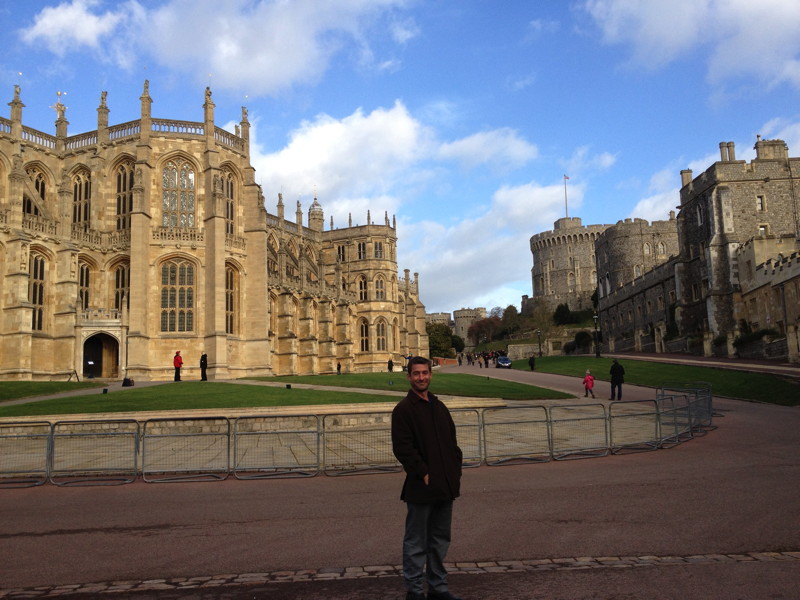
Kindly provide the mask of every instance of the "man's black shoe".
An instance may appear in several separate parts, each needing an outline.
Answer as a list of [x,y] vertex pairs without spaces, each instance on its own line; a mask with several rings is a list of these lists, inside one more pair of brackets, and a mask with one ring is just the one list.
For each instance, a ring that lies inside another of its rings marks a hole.
[[428,600],[461,600],[460,598],[454,595],[448,591],[444,592],[438,592],[430,590],[428,594]]
[[408,591],[406,596],[406,600],[426,600],[426,596],[424,594],[420,594]]

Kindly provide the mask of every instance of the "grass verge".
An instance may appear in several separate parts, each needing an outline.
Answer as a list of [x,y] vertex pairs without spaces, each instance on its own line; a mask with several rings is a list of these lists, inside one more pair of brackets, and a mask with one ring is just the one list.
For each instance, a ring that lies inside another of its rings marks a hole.
[[[639,361],[625,358],[619,360],[625,369],[625,383],[656,387],[669,384],[699,381],[711,383],[713,395],[758,401],[787,406],[800,406],[800,379],[776,375],[700,366]],[[542,372],[582,377],[587,369],[591,370],[593,376],[600,381],[610,381],[609,369],[612,363],[610,358],[597,358],[593,356],[550,356],[536,359],[536,370]],[[527,359],[514,361],[512,365],[514,369],[529,370]]]

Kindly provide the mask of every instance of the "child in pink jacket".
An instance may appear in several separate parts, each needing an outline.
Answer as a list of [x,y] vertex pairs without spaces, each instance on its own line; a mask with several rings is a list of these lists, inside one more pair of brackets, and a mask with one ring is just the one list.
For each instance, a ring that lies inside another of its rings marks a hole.
[[594,377],[591,375],[590,370],[587,370],[585,376],[583,380],[583,384],[585,389],[585,397],[591,394],[592,398],[596,398],[593,391],[594,381]]

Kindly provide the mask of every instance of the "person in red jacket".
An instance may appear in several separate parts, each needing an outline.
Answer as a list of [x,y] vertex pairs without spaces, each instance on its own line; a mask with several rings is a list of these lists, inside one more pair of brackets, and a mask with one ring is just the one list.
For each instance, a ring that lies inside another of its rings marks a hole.
[[407,512],[403,545],[403,577],[407,591],[406,600],[424,600],[424,579],[428,584],[428,600],[460,600],[449,592],[444,561],[450,543],[453,500],[459,496],[463,454],[457,443],[455,425],[448,409],[437,397],[428,390],[432,374],[431,362],[426,358],[417,356],[409,360],[407,374],[412,390],[393,408],[391,424],[393,452],[407,474],[400,498],[407,503]]
[[180,355],[180,351],[176,351],[173,362],[175,370],[174,381],[178,382],[181,381],[181,371],[183,360]]
[[583,384],[585,389],[585,397],[591,394],[592,398],[596,398],[593,391],[594,383],[594,377],[591,375],[590,370],[587,370],[585,376],[583,380]]

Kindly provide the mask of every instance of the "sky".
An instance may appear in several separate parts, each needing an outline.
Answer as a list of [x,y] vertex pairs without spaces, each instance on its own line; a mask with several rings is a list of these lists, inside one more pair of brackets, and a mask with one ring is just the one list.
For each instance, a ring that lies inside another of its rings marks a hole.
[[0,0],[5,45],[0,53],[0,102],[10,102],[15,84],[22,88],[23,124],[54,135],[57,93],[68,108],[69,136],[96,129],[100,91],[107,91],[111,125],[138,119],[144,79],[149,81],[153,117],[202,122],[205,87],[212,88],[216,124],[232,132],[246,105],[251,126],[251,160],[272,214],[281,192],[291,216],[299,200],[305,216],[315,195],[325,211],[325,227],[366,224],[368,210],[374,223],[382,223],[385,213],[397,219],[398,269],[419,273],[420,297],[428,312],[449,312],[463,308],[520,306],[521,296],[532,294],[530,236],[553,228],[554,221],[565,216],[581,218],[583,224],[613,224],[625,218],[666,219],[679,203],[680,170],[690,168],[696,176],[719,159],[719,142],[736,142],[736,159],[752,160],[756,137],[785,140],[793,157],[800,149],[800,3],[796,0],[405,0]]

